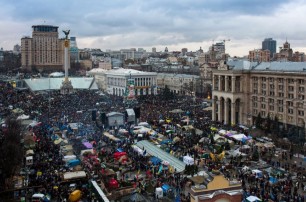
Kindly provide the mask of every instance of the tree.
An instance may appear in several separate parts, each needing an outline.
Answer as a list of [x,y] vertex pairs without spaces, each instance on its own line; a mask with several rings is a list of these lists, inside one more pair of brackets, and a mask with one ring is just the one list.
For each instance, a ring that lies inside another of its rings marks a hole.
[[20,135],[21,131],[21,127],[19,122],[16,120],[12,119],[8,119],[6,122],[7,126],[3,132],[4,136],[4,139],[0,146],[0,170],[2,171],[0,177],[1,175],[0,180],[3,185],[5,181],[5,179],[10,178],[14,175],[16,171],[18,166],[22,163],[22,147],[20,142],[21,140]]

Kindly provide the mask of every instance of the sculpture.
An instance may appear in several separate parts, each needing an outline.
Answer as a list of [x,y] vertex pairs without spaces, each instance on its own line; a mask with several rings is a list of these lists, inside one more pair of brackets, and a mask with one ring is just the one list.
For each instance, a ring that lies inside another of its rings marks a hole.
[[68,36],[70,32],[70,30],[63,30],[63,31],[65,35],[65,39],[68,39]]

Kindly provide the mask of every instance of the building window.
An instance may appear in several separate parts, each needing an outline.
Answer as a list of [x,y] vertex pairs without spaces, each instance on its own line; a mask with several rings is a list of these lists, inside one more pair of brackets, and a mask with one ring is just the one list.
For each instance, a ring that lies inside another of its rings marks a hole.
[[266,91],[264,90],[262,90],[262,95],[266,95]]
[[294,87],[293,86],[289,86],[288,89],[290,91],[294,91]]
[[267,78],[263,77],[261,78],[264,83],[266,80],[266,79]]
[[278,112],[283,112],[283,107],[278,107]]
[[266,105],[265,104],[261,104],[261,108],[264,109],[266,109]]
[[274,96],[275,94],[275,92],[274,91],[270,91],[269,94],[270,96]]
[[298,110],[298,115],[300,116],[304,116],[304,111],[300,110]]
[[274,89],[275,88],[274,84],[270,84],[270,89]]
[[299,93],[304,93],[304,87],[299,87]]
[[288,83],[291,84],[295,83],[294,82],[294,79],[288,79]]
[[257,116],[258,114],[258,113],[257,109],[254,109],[253,111],[253,115]]
[[293,109],[292,108],[288,108],[288,112],[289,114],[293,114]]
[[274,104],[274,99],[270,98],[269,97],[269,102],[268,100],[269,104]]
[[298,79],[298,83],[303,85],[304,84],[304,80],[302,79]]
[[279,98],[280,97],[284,97],[284,93],[278,93]]
[[280,85],[278,86],[279,90],[283,90],[283,85]]
[[284,80],[283,78],[279,78],[278,81],[278,83],[283,84]]
[[274,105],[270,105],[269,108],[270,111],[274,111]]
[[293,106],[293,102],[292,101],[288,101],[287,104],[287,105],[292,107]]
[[253,101],[257,101],[258,99],[258,97],[257,96],[253,96],[252,99]]
[[253,102],[253,107],[257,108],[258,104],[257,106],[257,102]]
[[288,98],[293,99],[294,98],[294,94],[290,93],[288,93]]
[[279,105],[283,105],[283,100],[277,100],[277,102]]
[[274,82],[274,78],[269,78],[269,80],[270,82]]
[[264,84],[266,83],[262,84],[262,89],[266,89],[266,84]]
[[253,89],[253,94],[258,94],[258,90],[257,89]]
[[261,97],[260,100],[261,102],[265,102],[265,97]]
[[300,100],[304,100],[305,96],[301,94],[299,94],[298,97]]
[[261,111],[261,116],[264,117],[266,116],[266,112],[265,111]]

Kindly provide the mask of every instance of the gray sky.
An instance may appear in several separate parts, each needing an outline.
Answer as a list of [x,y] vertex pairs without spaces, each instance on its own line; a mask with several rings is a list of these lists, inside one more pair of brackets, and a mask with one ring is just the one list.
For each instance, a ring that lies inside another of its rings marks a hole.
[[196,51],[201,47],[205,52],[213,42],[220,42],[224,39],[231,39],[226,44],[226,52],[233,56],[240,56],[247,55],[249,50],[261,48],[261,43],[264,38],[272,37],[277,40],[277,47],[281,46],[287,38],[294,51],[306,51],[306,27],[304,21],[306,17],[306,0],[123,0],[14,0],[0,0],[0,46],[7,50],[12,49],[14,44],[20,44],[20,39],[24,36],[31,36],[32,31],[31,25],[45,24],[59,26],[59,30],[70,29],[70,36],[76,36],[79,48],[99,48],[103,51],[107,49],[116,50],[123,48],[144,48],[150,52],[153,46],[160,52],[167,46],[169,51],[180,50],[185,47],[192,51]]

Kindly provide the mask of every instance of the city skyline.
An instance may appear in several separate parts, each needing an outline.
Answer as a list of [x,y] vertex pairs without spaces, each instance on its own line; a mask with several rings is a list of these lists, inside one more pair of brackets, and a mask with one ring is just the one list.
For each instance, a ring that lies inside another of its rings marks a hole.
[[[89,3],[81,1],[46,1],[32,0],[14,1],[2,0],[0,10],[0,24],[2,28],[0,32],[0,46],[7,50],[11,50],[15,44],[20,44],[22,37],[31,35],[31,25],[50,25],[59,26],[59,30],[71,29],[71,35],[76,37],[79,48],[98,48],[104,51],[108,49],[115,50],[127,48],[143,48],[150,52],[153,46],[159,51],[163,51],[167,46],[170,51],[180,50],[187,47],[189,51],[196,51],[201,47],[206,52],[212,43],[221,42],[225,39],[230,39],[226,44],[226,52],[233,56],[246,56],[250,50],[261,48],[262,41],[266,38],[274,38],[277,42],[277,50],[287,39],[294,51],[306,52],[306,26],[301,26],[301,22],[306,16],[306,0],[273,0],[269,1],[259,0],[255,1],[235,0],[197,0],[190,2],[182,0],[172,1],[168,0],[142,1],[138,0],[124,1],[105,1],[93,0]],[[64,37],[64,33],[60,33],[60,37]]]

